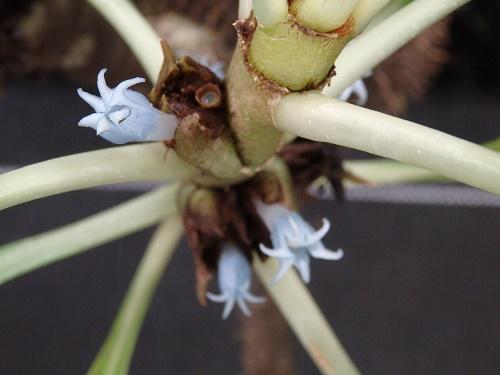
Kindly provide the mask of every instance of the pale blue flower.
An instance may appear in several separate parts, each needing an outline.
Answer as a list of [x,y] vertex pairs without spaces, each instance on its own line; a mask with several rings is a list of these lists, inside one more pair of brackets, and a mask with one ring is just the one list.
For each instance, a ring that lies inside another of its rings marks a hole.
[[115,144],[122,144],[132,142],[141,142],[171,140],[174,136],[178,123],[177,117],[154,108],[145,96],[129,89],[133,85],[144,82],[144,78],[135,78],[124,81],[114,88],[107,87],[104,75],[107,69],[102,69],[98,75],[97,84],[100,97],[89,94],[81,89],[77,90],[79,96],[91,106],[96,112],[81,119],[77,125],[95,129],[98,135]]
[[368,100],[368,91],[366,87],[362,78],[355,81],[355,82],[345,89],[342,92],[339,96],[338,99],[342,101],[346,101],[351,98],[353,94],[356,95],[356,99],[355,104],[359,106],[365,106]]
[[223,246],[218,263],[218,282],[221,294],[217,295],[207,292],[207,298],[212,301],[225,304],[223,311],[222,318],[226,319],[234,308],[236,303],[242,312],[247,316],[251,315],[247,302],[254,303],[263,303],[266,299],[254,295],[250,293],[251,276],[252,274],[250,264],[243,254],[233,245],[227,244]]
[[330,229],[330,224],[327,219],[323,219],[323,226],[317,231],[297,213],[288,209],[283,204],[273,204],[267,205],[260,201],[255,201],[257,211],[271,233],[271,241],[274,248],[268,248],[262,244],[260,246],[261,251],[268,256],[277,258],[279,261],[279,268],[272,282],[278,282],[292,266],[296,267],[305,283],[310,282],[310,257],[329,260],[340,260],[343,256],[343,251],[339,249],[335,251],[328,250],[323,244],[321,240]]

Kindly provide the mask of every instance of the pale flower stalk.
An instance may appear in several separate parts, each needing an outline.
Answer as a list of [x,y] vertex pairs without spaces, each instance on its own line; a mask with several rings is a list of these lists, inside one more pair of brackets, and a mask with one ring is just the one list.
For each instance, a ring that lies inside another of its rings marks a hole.
[[266,255],[277,258],[279,262],[279,267],[273,281],[275,283],[282,279],[288,270],[293,266],[299,271],[300,275],[305,283],[309,283],[310,279],[310,257],[328,260],[340,260],[343,256],[343,250],[339,249],[335,251],[328,250],[321,241],[331,227],[330,223],[327,219],[323,219],[323,223],[321,228],[316,230],[308,223],[296,212],[290,210],[281,204],[266,204],[258,199],[255,203],[259,215],[264,222],[271,234],[271,242],[275,248],[269,248],[261,244],[259,249]]
[[123,144],[133,142],[142,142],[171,140],[174,136],[178,123],[177,117],[160,111],[153,106],[144,95],[129,89],[133,85],[144,82],[144,78],[135,78],[124,81],[114,88],[107,87],[104,75],[107,69],[102,69],[98,75],[97,84],[100,97],[85,92],[81,88],[77,90],[79,96],[93,108],[95,112],[81,119],[77,125],[84,127],[90,127],[96,130],[97,134],[109,141],[116,144]]
[[255,303],[261,303],[265,302],[265,298],[253,295],[250,291],[252,272],[249,262],[238,248],[231,244],[227,244],[223,246],[218,263],[218,271],[217,271],[220,294],[218,295],[207,292],[207,298],[212,301],[225,304],[223,311],[222,318],[227,319],[236,303],[245,316],[252,315],[246,302]]

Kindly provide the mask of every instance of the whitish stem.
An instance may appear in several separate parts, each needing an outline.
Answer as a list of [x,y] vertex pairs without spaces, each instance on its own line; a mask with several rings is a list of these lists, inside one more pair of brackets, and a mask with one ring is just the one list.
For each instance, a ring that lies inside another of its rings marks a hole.
[[90,217],[48,232],[29,237],[12,243],[0,246],[0,285],[16,277],[63,259],[73,256],[92,248],[125,236],[131,233],[139,231],[177,212],[177,208],[174,204],[177,192],[177,185],[172,185],[144,195]]
[[384,8],[373,17],[369,23],[364,29],[363,31],[366,32],[384,21],[407,4],[404,0],[391,0]]
[[154,30],[148,22],[134,6],[132,2],[127,0],[86,0],[97,9],[100,14],[108,20],[129,46],[143,67],[151,81],[156,81],[163,61],[163,55],[160,46],[160,39]]
[[277,263],[275,259],[269,258],[263,263],[257,256],[254,262],[254,268],[257,275],[269,293],[294,332],[322,374],[327,375],[355,375],[360,373],[347,354],[311,295],[295,272],[288,272],[279,283],[273,285],[272,281],[277,269]]
[[[425,181],[428,182],[437,182],[446,181],[447,179],[433,172],[391,160],[383,159],[374,159],[370,160],[347,160],[342,163],[346,170],[356,176],[373,184],[385,184],[412,183]],[[500,138],[483,144],[483,146],[493,151],[500,152]]]
[[336,74],[329,85],[323,90],[324,94],[333,97],[338,97],[342,91],[391,55],[401,47],[411,40],[428,27],[471,0],[415,0],[366,33],[362,34],[353,41],[348,48],[343,50],[336,61]]
[[295,0],[292,4],[292,10],[296,18],[305,26],[320,32],[327,32],[335,30],[344,24],[360,1],[361,0]]
[[367,25],[372,19],[376,15],[391,1],[389,0],[362,0],[354,12],[353,17],[355,20],[355,28],[357,33],[360,33]]
[[[343,162],[343,166],[347,171],[360,178],[372,184],[378,185],[404,183],[413,183],[425,181],[430,182],[447,180],[445,178],[431,171],[423,169],[391,160],[382,159],[380,160],[348,160]],[[346,181],[348,185],[350,181]]]
[[283,21],[284,21],[287,16],[288,12],[288,0],[253,0],[253,10],[259,24],[266,26],[271,26]]
[[326,97],[318,93],[292,94],[282,99],[275,109],[274,118],[277,127],[283,130],[311,140],[336,144],[360,150],[433,171],[441,175],[493,193],[500,194],[500,155],[483,147],[421,125]]
[[185,163],[178,158],[172,150],[168,152],[164,145],[159,143],[146,144],[118,147],[72,155],[41,162],[0,175],[0,210],[33,200],[53,195],[76,190],[116,183],[140,181],[156,181],[160,180],[171,181],[189,178],[193,174],[193,170]]
[[87,375],[127,375],[139,333],[157,287],[173,253],[182,233],[182,224],[178,218],[171,218],[164,221],[158,228],[152,238],[140,263],[127,293],[105,342],[90,369]]
[[238,17],[240,19],[245,19],[249,17],[251,13],[252,9],[252,0],[239,0]]

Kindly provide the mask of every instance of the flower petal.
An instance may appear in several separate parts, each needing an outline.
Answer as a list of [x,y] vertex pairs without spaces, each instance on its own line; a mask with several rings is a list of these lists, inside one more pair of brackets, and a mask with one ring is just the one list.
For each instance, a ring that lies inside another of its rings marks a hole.
[[294,264],[298,270],[304,282],[307,284],[310,282],[310,259],[308,254],[305,251],[303,252],[298,253]]
[[279,266],[278,270],[275,275],[272,282],[274,284],[281,280],[291,267],[294,263],[295,258],[287,258],[283,259],[279,259]]
[[93,108],[95,112],[101,112],[101,113],[105,112],[105,105],[103,101],[100,97],[96,96],[93,95],[84,91],[83,89],[79,88],[77,91],[78,95]]
[[305,244],[302,246],[307,247],[308,247],[320,241],[327,233],[330,230],[331,226],[330,221],[325,218],[323,218],[322,223],[322,227],[318,230],[307,236],[307,240]]
[[332,260],[338,260],[342,258],[344,254],[344,253],[342,249],[338,249],[335,251],[329,250],[327,249],[323,246],[316,246],[308,252],[315,258],[319,259]]
[[235,296],[233,296],[226,301],[223,312],[222,317],[223,320],[227,319],[234,307],[236,301],[234,297]]
[[109,119],[116,125],[118,125],[123,121],[129,116],[131,112],[130,109],[126,108],[123,108],[123,109],[112,112],[108,115]]
[[208,292],[207,291],[206,296],[210,301],[218,303],[226,302],[228,300],[229,296],[229,294],[227,293],[222,293],[218,295]]
[[277,248],[275,249],[269,248],[262,244],[259,244],[259,247],[262,252],[266,255],[271,256],[269,257],[285,258],[292,257],[294,256],[292,252],[287,248]]
[[79,126],[84,127],[91,127],[95,129],[96,128],[98,123],[104,115],[101,113],[94,113],[89,115],[82,118],[78,123]]
[[245,301],[242,297],[238,297],[236,300],[237,303],[240,309],[246,317],[251,316],[251,313],[248,306]]
[[113,127],[113,125],[110,120],[105,117],[107,116],[102,116],[102,117],[98,123],[97,125],[96,132],[97,135],[101,135],[103,133],[110,131]]
[[106,106],[106,110],[110,108],[111,107],[110,102],[113,95],[114,90],[107,86],[105,78],[105,74],[107,70],[108,69],[101,69],[98,74],[97,83],[98,90]]
[[247,291],[243,293],[243,295],[244,299],[251,303],[258,304],[264,303],[266,300],[266,298],[264,297],[254,295],[250,292]]

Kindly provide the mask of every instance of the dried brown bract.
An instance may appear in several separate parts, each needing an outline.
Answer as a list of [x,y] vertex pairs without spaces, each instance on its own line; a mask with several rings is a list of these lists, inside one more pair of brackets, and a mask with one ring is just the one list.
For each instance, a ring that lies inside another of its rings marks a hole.
[[336,146],[328,144],[299,140],[286,146],[281,150],[280,155],[288,165],[292,177],[297,191],[303,196],[307,196],[307,188],[319,177],[324,176],[329,180],[334,189],[336,197],[339,201],[344,201],[345,195],[342,180],[346,176],[346,172],[343,168],[341,159],[338,155]]

